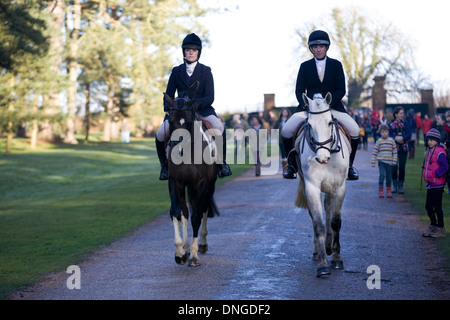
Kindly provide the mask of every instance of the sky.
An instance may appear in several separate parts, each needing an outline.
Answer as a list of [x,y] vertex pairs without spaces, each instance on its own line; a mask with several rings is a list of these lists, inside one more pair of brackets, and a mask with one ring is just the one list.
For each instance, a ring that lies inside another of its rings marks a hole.
[[[331,10],[336,7],[345,8],[349,6],[357,6],[371,17],[372,14],[385,22],[391,22],[412,40],[416,46],[415,54],[417,67],[434,82],[450,81],[450,62],[446,57],[450,52],[450,20],[449,16],[450,2],[441,0],[362,0],[305,0],[222,0],[216,2],[221,6],[226,6],[232,9],[224,13],[211,15],[199,21],[209,30],[209,45],[203,49],[200,62],[212,68],[215,85],[215,101],[213,105],[218,113],[252,112],[263,110],[264,94],[275,94],[275,106],[294,106],[298,104],[294,93],[296,77],[300,64],[304,59],[298,53],[298,39],[295,35],[295,29],[324,16],[330,16]],[[333,42],[328,54],[332,57]]]

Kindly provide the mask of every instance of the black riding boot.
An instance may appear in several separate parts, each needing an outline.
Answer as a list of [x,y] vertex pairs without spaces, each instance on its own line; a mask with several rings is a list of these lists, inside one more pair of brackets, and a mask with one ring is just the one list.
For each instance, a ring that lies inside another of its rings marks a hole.
[[217,169],[218,177],[221,178],[228,176],[231,176],[232,174],[231,168],[229,166],[226,162],[226,131],[225,129],[222,135],[223,144],[222,156],[223,164],[217,164]]
[[159,180],[167,180],[168,178],[168,174],[167,161],[166,152],[164,146],[164,142],[160,142],[159,140],[155,138],[157,152],[161,167],[160,175]]
[[358,180],[359,178],[359,176],[357,172],[353,166],[353,164],[358,147],[358,146],[360,139],[358,138],[356,139],[351,139],[351,148],[349,168],[348,175],[348,180]]
[[293,142],[294,138],[286,138],[282,137],[283,141],[283,143],[288,160],[287,169],[285,173],[283,174],[283,178],[288,179],[296,179],[296,173],[298,170],[295,157],[297,153],[296,152],[293,147]]

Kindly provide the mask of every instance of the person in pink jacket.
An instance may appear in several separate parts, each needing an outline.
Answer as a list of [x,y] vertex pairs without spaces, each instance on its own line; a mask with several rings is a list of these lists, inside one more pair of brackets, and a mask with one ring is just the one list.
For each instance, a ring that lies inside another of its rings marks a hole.
[[426,183],[427,192],[426,203],[425,207],[431,222],[427,232],[422,235],[425,237],[430,237],[434,238],[439,237],[445,237],[444,222],[442,204],[442,200],[444,189],[446,182],[446,173],[448,169],[448,164],[445,148],[440,144],[441,136],[438,130],[433,128],[428,131],[426,136],[429,149],[423,166],[423,177]]

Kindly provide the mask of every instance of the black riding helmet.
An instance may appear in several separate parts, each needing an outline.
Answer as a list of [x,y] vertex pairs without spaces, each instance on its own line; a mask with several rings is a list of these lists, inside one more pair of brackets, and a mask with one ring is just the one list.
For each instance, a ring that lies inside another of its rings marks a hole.
[[316,45],[323,45],[330,46],[330,39],[328,35],[325,31],[320,30],[316,30],[311,33],[308,40],[308,46],[310,47]]
[[182,43],[183,57],[184,59],[184,50],[187,49],[195,49],[199,50],[198,56],[198,60],[200,58],[202,47],[202,42],[200,38],[194,33],[190,33],[192,34],[188,34],[184,39]]

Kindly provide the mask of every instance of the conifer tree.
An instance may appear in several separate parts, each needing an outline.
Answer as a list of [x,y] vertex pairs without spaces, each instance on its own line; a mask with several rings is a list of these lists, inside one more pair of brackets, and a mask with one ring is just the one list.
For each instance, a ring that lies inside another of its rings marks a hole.
[[11,152],[12,139],[18,127],[21,122],[38,118],[37,97],[55,83],[52,78],[58,81],[59,77],[47,69],[50,57],[48,53],[49,43],[46,32],[47,28],[48,15],[44,12],[46,4],[39,1],[12,1],[8,3],[0,3],[0,50],[1,54],[0,61],[2,71],[0,75],[0,114],[0,127],[7,132],[7,143],[6,152]]

